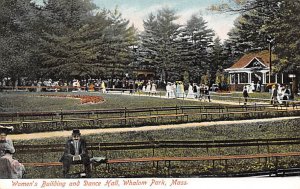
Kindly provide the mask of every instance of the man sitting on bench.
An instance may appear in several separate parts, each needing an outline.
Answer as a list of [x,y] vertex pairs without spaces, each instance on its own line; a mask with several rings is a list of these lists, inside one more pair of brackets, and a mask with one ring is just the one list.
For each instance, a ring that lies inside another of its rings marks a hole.
[[75,129],[72,133],[72,139],[69,139],[66,144],[65,148],[64,153],[60,160],[63,164],[63,173],[65,178],[68,177],[68,174],[70,167],[71,164],[83,164],[85,169],[86,177],[91,177],[91,175],[90,158],[89,158],[85,140],[81,138],[81,134],[79,130]]

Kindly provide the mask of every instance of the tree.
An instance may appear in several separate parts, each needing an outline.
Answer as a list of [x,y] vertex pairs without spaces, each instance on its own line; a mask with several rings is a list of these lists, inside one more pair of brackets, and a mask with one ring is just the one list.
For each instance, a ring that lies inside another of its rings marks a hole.
[[78,39],[78,31],[85,25],[86,21],[92,16],[91,12],[95,7],[90,0],[49,0],[45,4],[41,9],[41,13],[39,22],[41,25],[41,33],[39,43],[38,59],[40,63],[41,75],[55,79],[71,79],[73,76],[78,78],[83,77],[86,71],[84,65],[87,61],[83,52],[79,50],[81,45]]
[[[142,46],[147,50],[147,54],[144,60],[150,62],[155,68],[157,73],[163,81],[169,80],[180,79],[176,77],[174,77],[177,73],[173,71],[176,66],[175,60],[177,51],[176,50],[175,40],[178,34],[179,25],[173,22],[178,18],[175,13],[175,11],[167,8],[165,8],[158,11],[156,17],[152,14],[148,15],[148,20],[144,20],[145,32],[142,33]],[[155,59],[152,61],[149,59]]]
[[283,71],[287,73],[291,73],[296,75],[296,77],[293,81],[293,93],[297,95],[298,89],[298,85],[300,78],[300,28],[299,24],[300,20],[299,16],[300,10],[300,1],[293,1],[283,0],[285,1],[280,1],[279,8],[276,13],[274,19],[268,19],[264,27],[265,31],[272,36],[275,41],[274,48],[274,52],[279,58],[279,62],[276,64],[275,62],[274,71]]
[[21,0],[17,1],[9,0],[0,0],[0,44],[1,42],[0,51],[0,78],[9,77],[13,82],[13,83],[22,77],[34,75],[35,65],[31,61],[35,47],[36,36],[33,33],[33,26],[35,22],[35,7],[30,0]]
[[190,37],[191,43],[192,41],[191,51],[191,55],[193,58],[193,66],[191,67],[193,71],[192,76],[193,74],[193,79],[197,81],[201,76],[207,73],[207,71],[210,71],[210,63],[211,65],[210,56],[210,48],[211,50],[213,40],[214,32],[213,30],[208,28],[207,26],[207,22],[203,19],[201,15],[197,15],[195,14],[191,16],[191,17],[187,22],[186,29]]
[[156,58],[158,54],[158,49],[156,48],[158,44],[158,36],[156,35],[158,32],[158,27],[157,23],[156,16],[151,13],[150,13],[147,18],[147,19],[143,21],[144,30],[140,35],[140,41],[139,51],[140,51],[139,55],[141,59],[139,63],[138,67],[142,69],[151,69],[158,70],[158,67],[159,63]]
[[[215,5],[211,7],[211,10],[216,10],[224,12],[234,12],[245,13],[249,14],[255,12],[257,12],[260,17],[258,18],[262,19],[257,30],[260,33],[262,33],[275,39],[274,49],[275,55],[276,53],[280,62],[274,67],[279,71],[284,71],[293,73],[298,77],[294,80],[293,87],[293,92],[297,93],[298,81],[300,77],[299,70],[300,63],[299,62],[299,45],[300,28],[299,24],[299,11],[300,5],[299,1],[281,0],[256,0],[236,1],[232,1],[228,0],[227,3],[219,5]],[[267,43],[265,39],[261,40]]]
[[[218,83],[216,84],[222,83],[222,79],[220,79],[220,72],[222,71],[225,66],[224,65],[226,58],[224,55],[223,44],[222,46],[221,41],[219,37],[217,37],[214,41],[213,48],[212,46],[211,58],[211,62],[210,66],[212,81],[210,82],[214,83]],[[218,72],[219,74],[217,74]]]
[[42,73],[49,77],[59,79],[65,79],[69,80],[73,78],[84,79],[92,77],[110,78],[121,77],[124,73],[130,61],[130,51],[129,47],[135,43],[136,39],[136,31],[134,27],[129,27],[127,20],[123,19],[121,13],[116,9],[113,11],[103,10],[95,14],[91,14],[95,7],[90,1],[72,0],[74,1],[66,0],[54,1],[49,1],[42,10],[41,22],[49,24],[43,26],[39,45],[40,45],[39,59],[41,63]]
[[175,61],[177,52],[176,50],[175,41],[173,41],[177,38],[179,26],[178,24],[174,23],[174,21],[178,19],[178,17],[175,12],[176,11],[166,8],[159,10],[157,16],[157,23],[158,29],[156,34],[158,38],[157,53],[158,53],[156,58],[159,62],[158,69],[159,67],[158,72],[161,76],[162,81],[167,81],[171,79],[172,74],[174,74],[174,68],[176,68],[176,64]]
[[122,18],[122,14],[116,9],[110,13],[109,18],[111,22],[110,26],[107,27],[104,33],[104,45],[107,49],[102,53],[106,55],[103,57],[104,63],[111,68],[106,70],[112,80],[116,76],[119,78],[125,76],[125,72],[128,72],[128,65],[132,62],[133,58],[133,46],[137,44],[137,32],[134,26],[128,27],[129,21]]

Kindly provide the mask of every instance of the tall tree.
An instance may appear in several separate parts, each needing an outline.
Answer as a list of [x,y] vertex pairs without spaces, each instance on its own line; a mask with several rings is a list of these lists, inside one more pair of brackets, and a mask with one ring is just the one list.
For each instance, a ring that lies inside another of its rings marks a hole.
[[87,61],[82,59],[83,57],[82,52],[78,50],[77,38],[76,33],[80,28],[84,26],[86,20],[90,18],[95,7],[90,0],[81,1],[83,0],[48,0],[41,10],[40,24],[42,25],[41,30],[41,35],[39,43],[40,48],[38,53],[42,75],[58,79],[71,79],[71,77],[82,77],[85,72],[83,64]]
[[106,70],[109,78],[114,79],[116,75],[119,78],[125,76],[125,73],[129,71],[128,65],[133,61],[133,48],[131,48],[137,44],[137,32],[133,25],[129,27],[129,21],[123,18],[121,13],[116,9],[110,13],[109,18],[111,23],[104,32],[104,45],[106,49],[101,53],[106,56],[103,57],[103,62],[110,68]]
[[[257,30],[259,33],[263,33],[271,38],[275,40],[275,44],[270,44],[274,47],[274,51],[278,56],[279,62],[276,66],[277,71],[285,71],[293,73],[297,76],[294,80],[293,85],[293,92],[296,93],[300,76],[299,50],[300,50],[299,43],[300,30],[299,21],[299,9],[300,5],[299,1],[281,0],[254,0],[238,1],[228,0],[226,4],[212,6],[210,10],[215,10],[227,12],[233,12],[246,13],[248,14],[254,12],[258,13],[263,21],[259,26]],[[266,42],[264,38],[261,40]]]
[[155,70],[158,69],[158,64],[159,64],[155,57],[156,57],[158,53],[158,49],[156,48],[158,44],[158,36],[156,35],[158,32],[158,27],[156,17],[153,13],[150,13],[147,18],[147,19],[143,21],[144,30],[140,35],[140,41],[139,52],[140,50],[139,57],[142,59],[139,63],[139,68],[144,69],[151,69]]
[[161,80],[165,80],[163,81],[170,80],[172,73],[172,68],[173,70],[175,66],[176,68],[175,62],[176,54],[177,54],[176,50],[176,46],[174,41],[177,37],[178,33],[179,25],[174,22],[178,19],[178,17],[174,10],[168,8],[164,8],[160,10],[159,9],[157,16],[157,24],[158,28],[157,33],[158,38],[157,53],[157,59],[159,63],[158,68],[159,68],[158,72],[161,76]]
[[17,1],[11,0],[0,0],[0,44],[1,42],[0,51],[0,78],[9,77],[14,82],[18,80],[21,77],[29,76],[34,74],[35,66],[31,62],[33,51],[35,45],[34,41],[36,41],[35,35],[33,35],[33,26],[35,22],[35,7],[30,0],[21,0]]
[[[223,46],[219,37],[217,37],[214,41],[211,54],[211,62],[210,66],[212,81],[210,82],[215,83],[220,83],[218,82],[217,82],[217,73],[223,73],[222,72],[226,58],[224,55],[224,50]],[[220,74],[218,76],[219,78],[220,76]]]
[[194,63],[192,68],[194,71],[193,75],[194,79],[199,78],[203,75],[210,71],[210,49],[212,46],[214,32],[213,30],[208,28],[207,23],[203,18],[201,15],[198,15],[194,14],[187,22],[186,30],[191,37],[192,45],[193,43],[192,50],[192,54]]
[[174,23],[177,19],[175,11],[168,8],[164,8],[158,11],[156,17],[152,14],[148,15],[148,20],[144,20],[144,24],[145,30],[141,35],[142,39],[142,46],[146,51],[144,58],[144,61],[152,64],[160,78],[160,79],[164,81],[174,79],[170,77],[176,75],[173,71],[176,66],[175,64],[176,54],[176,49],[175,40],[178,34],[179,25]]

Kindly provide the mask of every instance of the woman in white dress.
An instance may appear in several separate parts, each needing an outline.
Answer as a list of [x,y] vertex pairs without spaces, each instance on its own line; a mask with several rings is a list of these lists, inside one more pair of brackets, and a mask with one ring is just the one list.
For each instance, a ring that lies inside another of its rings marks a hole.
[[0,126],[0,179],[18,179],[22,178],[25,171],[23,164],[19,163],[20,162],[12,158],[15,151],[12,140],[8,138],[7,139],[7,134],[14,129],[11,127]]
[[151,84],[149,80],[148,83],[147,83],[145,92],[148,93],[152,92],[151,91]]
[[175,98],[175,96],[173,86],[170,81],[169,83],[168,81],[166,88],[166,98]]
[[188,89],[188,93],[186,97],[187,98],[194,99],[195,97],[194,90],[193,92],[193,87],[190,83]]
[[106,93],[106,87],[104,81],[102,81],[101,84],[102,93]]
[[152,94],[156,94],[157,92],[156,87],[157,89],[157,85],[153,82],[151,86],[151,92]]
[[177,84],[178,90],[178,97],[181,98],[185,97],[184,87],[182,82],[180,81],[178,85]]

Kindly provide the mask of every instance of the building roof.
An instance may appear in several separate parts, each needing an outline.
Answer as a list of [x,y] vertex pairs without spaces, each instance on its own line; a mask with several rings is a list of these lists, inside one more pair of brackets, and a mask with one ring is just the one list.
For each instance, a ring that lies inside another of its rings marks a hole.
[[[234,64],[229,68],[227,69],[232,69],[245,68],[255,57],[258,60],[267,67],[269,67],[270,63],[269,62],[269,51],[267,50],[263,50],[265,51],[255,52],[254,52],[246,54],[241,58]],[[273,53],[272,55],[272,59],[273,61],[275,57]]]

